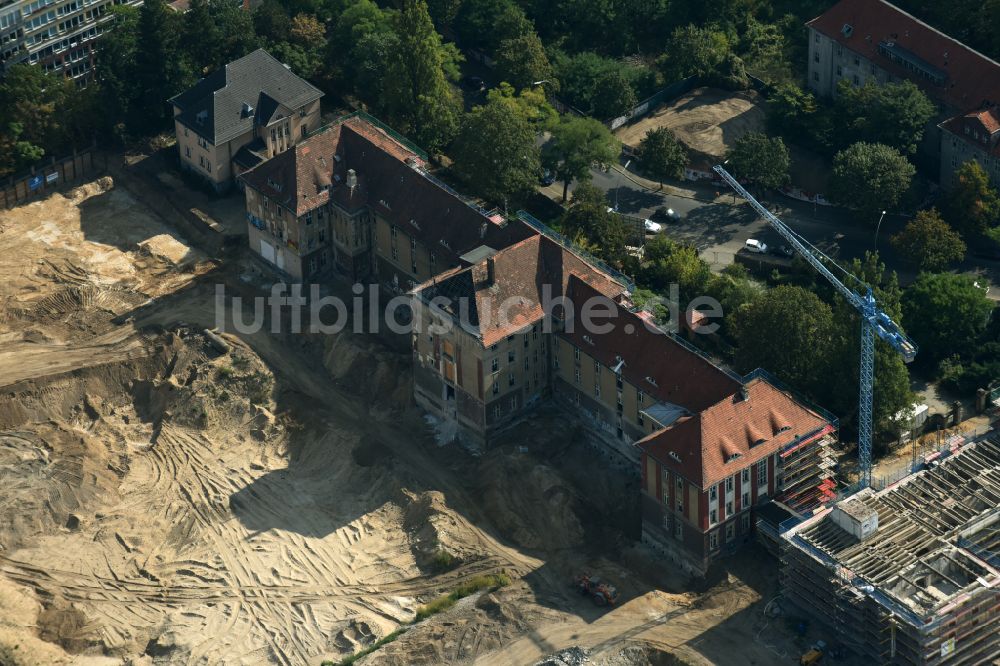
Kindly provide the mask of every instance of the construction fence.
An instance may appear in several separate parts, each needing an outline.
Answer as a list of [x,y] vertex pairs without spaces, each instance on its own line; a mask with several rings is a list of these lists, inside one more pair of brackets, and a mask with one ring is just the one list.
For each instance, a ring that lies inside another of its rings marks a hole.
[[74,151],[72,155],[59,159],[52,157],[47,165],[43,162],[34,166],[26,173],[12,177],[0,187],[0,208],[8,209],[32,200],[43,197],[69,183],[78,182],[96,172],[102,172],[107,170],[106,158],[99,158],[96,143],[81,151]]

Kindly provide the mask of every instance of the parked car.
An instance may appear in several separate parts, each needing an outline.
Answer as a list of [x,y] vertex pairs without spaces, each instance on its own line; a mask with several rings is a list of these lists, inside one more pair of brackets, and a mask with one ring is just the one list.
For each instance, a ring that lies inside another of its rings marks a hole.
[[540,184],[544,186],[548,186],[554,183],[556,178],[554,172],[549,169],[544,169],[539,179]]
[[646,233],[659,233],[662,229],[662,225],[649,219],[644,219],[644,226]]
[[763,242],[756,239],[747,239],[745,243],[745,249],[750,252],[754,253],[763,254],[767,253],[769,247]]
[[652,217],[655,219],[659,219],[668,222],[675,222],[680,220],[681,216],[671,208],[665,207],[659,207],[653,212]]

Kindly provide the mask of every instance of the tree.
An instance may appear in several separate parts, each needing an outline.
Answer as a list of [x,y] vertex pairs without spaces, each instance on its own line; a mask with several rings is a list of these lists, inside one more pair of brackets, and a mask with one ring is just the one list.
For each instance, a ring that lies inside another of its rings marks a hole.
[[802,89],[793,83],[777,85],[768,97],[767,106],[767,121],[769,132],[788,138],[794,143],[800,143],[826,153],[830,148],[833,131],[831,117],[818,104],[812,93]]
[[637,103],[637,97],[631,83],[622,69],[611,69],[602,73],[595,82],[596,89],[601,92],[593,99],[593,112],[598,118],[611,119],[630,113]]
[[626,245],[630,236],[628,227],[621,215],[605,213],[602,217],[598,217],[596,227],[591,239],[597,247],[597,255],[612,265],[621,266],[627,258],[627,249]]
[[835,203],[862,211],[865,215],[874,216],[879,211],[894,208],[910,185],[915,169],[897,150],[882,144],[862,143],[854,144],[835,155],[829,195]]
[[497,71],[501,78],[518,89],[526,88],[544,80],[551,90],[557,90],[558,86],[554,79],[553,69],[545,52],[542,42],[534,32],[529,32],[522,35],[504,40],[500,43],[495,58]]
[[260,45],[260,41],[255,31],[253,17],[247,12],[243,10],[240,4],[223,0],[211,0],[210,5],[213,20],[218,27],[220,41],[217,46],[217,57],[216,68],[221,68],[226,64],[244,56],[256,49]]
[[966,245],[959,234],[946,223],[935,208],[919,212],[898,235],[893,236],[892,242],[902,259],[922,271],[941,271],[951,264],[965,258]]
[[191,0],[188,11],[183,14],[182,41],[188,48],[187,55],[191,69],[200,77],[208,71],[218,68],[218,47],[220,40],[219,30],[212,16],[209,5],[209,0]]
[[760,298],[740,309],[730,318],[737,345],[736,362],[741,371],[749,371],[761,366],[776,373],[778,377],[792,386],[814,396],[820,391],[830,369],[829,359],[825,351],[829,349],[834,322],[831,308],[814,293],[800,287],[783,285],[770,290]]
[[182,18],[167,8],[164,0],[147,0],[139,10],[135,59],[135,78],[132,83],[142,92],[135,101],[139,118],[138,127],[147,132],[157,132],[166,128],[171,115],[167,100],[185,88],[190,80],[178,43]]
[[490,89],[487,93],[487,100],[491,102],[495,101],[504,103],[526,120],[536,131],[544,131],[559,121],[559,115],[548,101],[541,87],[526,88],[516,95],[513,87],[508,82],[501,82],[497,87]]
[[142,91],[135,85],[136,60],[138,49],[138,31],[139,9],[128,4],[112,7],[109,13],[112,18],[109,27],[101,38],[95,57],[95,71],[101,94],[101,102],[108,127],[121,122],[131,130],[137,129],[142,120],[135,110]]
[[678,179],[682,177],[687,163],[687,155],[685,149],[677,140],[672,131],[665,127],[660,127],[648,131],[640,143],[639,150],[639,158],[645,173],[659,182],[662,190],[663,181],[669,178]]
[[772,139],[760,132],[748,132],[735,141],[732,149],[728,152],[727,157],[736,175],[764,188],[775,189],[785,185],[789,180],[790,157],[782,139],[778,137]]
[[525,15],[523,10],[512,0],[464,0],[454,23],[462,44],[467,47],[480,49],[491,55],[495,54],[501,43],[505,40],[517,38],[534,32],[532,23]]
[[370,102],[376,102],[382,98],[382,78],[389,59],[389,54],[395,47],[395,37],[388,16],[371,0],[355,0],[340,14],[330,31],[326,58],[332,79],[343,82],[347,88],[354,90],[361,98]]
[[269,44],[287,41],[290,29],[290,19],[285,10],[277,0],[264,0],[253,12],[252,19],[255,32],[259,37]]
[[589,181],[591,177],[590,169],[595,165],[606,168],[616,159],[620,152],[620,144],[603,124],[592,118],[564,115],[551,131],[551,140],[543,147],[542,158],[543,165],[552,170],[564,185],[562,201],[566,202],[569,184],[574,180]]
[[751,16],[747,20],[745,32],[741,39],[741,52],[745,51],[746,67],[768,83],[789,82],[794,80],[791,64],[785,54],[785,38],[778,24],[759,22]]
[[468,182],[475,193],[493,202],[506,204],[517,200],[534,189],[540,172],[539,151],[535,143],[535,132],[525,118],[502,101],[496,100],[475,108],[465,116],[451,152],[456,173]]
[[903,299],[903,319],[907,330],[921,348],[917,359],[924,364],[931,364],[953,355],[963,356],[970,353],[988,325],[993,306],[983,290],[975,286],[972,278],[963,275],[939,273],[922,273],[912,285],[905,291]]
[[753,304],[765,294],[767,290],[765,286],[751,278],[745,265],[734,263],[725,267],[721,273],[712,276],[705,285],[705,293],[718,301],[722,308],[723,318],[719,321],[722,335],[732,340],[731,322],[739,311]]
[[668,43],[666,54],[660,61],[660,67],[666,80],[671,83],[691,76],[708,77],[716,75],[730,51],[729,41],[723,32],[711,28],[688,25],[674,30]]
[[392,27],[398,45],[390,55],[385,78],[382,106],[398,129],[411,135],[416,142],[431,152],[439,151],[456,133],[462,102],[448,79],[457,75],[457,63],[461,57],[452,45],[443,45],[440,37],[435,31],[428,12],[425,0],[403,0],[401,9],[392,16]]
[[325,28],[313,15],[299,14],[292,19],[289,29],[288,41],[284,41],[272,46],[273,54],[292,69],[299,76],[306,78],[313,78],[318,74],[323,64],[324,51],[327,44],[325,37]]
[[1000,222],[1000,197],[997,192],[990,184],[989,176],[976,160],[968,160],[956,172],[953,186],[946,194],[943,206],[945,217],[958,232],[967,240],[972,240],[976,237],[987,232]]
[[709,265],[699,257],[696,248],[669,241],[664,243],[658,240],[663,236],[658,236],[655,243],[650,243],[653,247],[647,247],[646,258],[649,262],[643,268],[640,276],[643,284],[659,292],[664,292],[673,284],[677,285],[680,296],[685,302],[703,293],[711,277],[711,271]]
[[915,84],[909,81],[899,83],[877,84],[870,80],[863,86],[853,86],[846,78],[839,81],[835,103],[835,113],[839,126],[838,134],[844,137],[844,144],[861,141],[888,145],[906,155],[914,154],[922,137],[927,123],[936,112],[935,106]]
[[[826,406],[837,413],[846,415],[841,428],[848,426],[849,416],[857,414],[860,371],[860,344],[861,326],[859,312],[840,296],[832,296],[834,324],[832,332],[833,340],[829,354],[835,365],[817,398]],[[901,356],[886,342],[876,338],[875,349],[875,371],[873,391],[873,420],[876,431],[886,429],[896,414],[913,403],[914,397],[910,387],[909,371]],[[855,259],[846,266],[847,271],[871,287],[879,307],[898,323],[902,323],[901,298],[902,293],[895,272],[888,272],[876,253],[866,253],[864,260]]]

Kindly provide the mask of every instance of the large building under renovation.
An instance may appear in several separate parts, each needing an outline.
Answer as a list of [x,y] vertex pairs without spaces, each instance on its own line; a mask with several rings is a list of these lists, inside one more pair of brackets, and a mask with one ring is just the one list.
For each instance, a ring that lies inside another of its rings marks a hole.
[[991,663],[1000,653],[1000,439],[994,436],[968,445],[952,455],[882,491],[865,490],[799,523],[783,533],[781,567],[784,600],[832,629],[839,642],[871,663],[964,665]]

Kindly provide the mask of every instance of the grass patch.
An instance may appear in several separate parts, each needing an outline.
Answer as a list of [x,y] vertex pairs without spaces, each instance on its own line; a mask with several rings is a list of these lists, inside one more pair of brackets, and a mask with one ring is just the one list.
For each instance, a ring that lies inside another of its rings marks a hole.
[[326,661],[322,662],[321,666],[350,666],[360,659],[375,651],[385,645],[394,641],[401,635],[407,631],[406,626],[391,633],[380,639],[371,645],[356,653],[346,657],[338,662]]
[[463,583],[449,594],[439,597],[418,609],[414,622],[418,622],[429,617],[449,609],[454,606],[456,602],[463,598],[483,590],[493,591],[509,584],[512,580],[505,572],[501,573],[477,576]]
[[[511,583],[511,578],[504,570],[499,573],[477,576],[468,580],[459,586],[449,594],[442,596],[419,608],[411,625],[450,608],[459,600],[482,590],[494,591]],[[396,639],[407,631],[409,627],[404,626],[360,651],[344,658],[338,662],[328,661],[322,662],[321,666],[350,666],[360,659],[368,655]]]
[[435,573],[443,573],[449,571],[459,564],[458,560],[455,556],[448,552],[443,550],[437,550],[434,554],[431,560],[430,567]]

